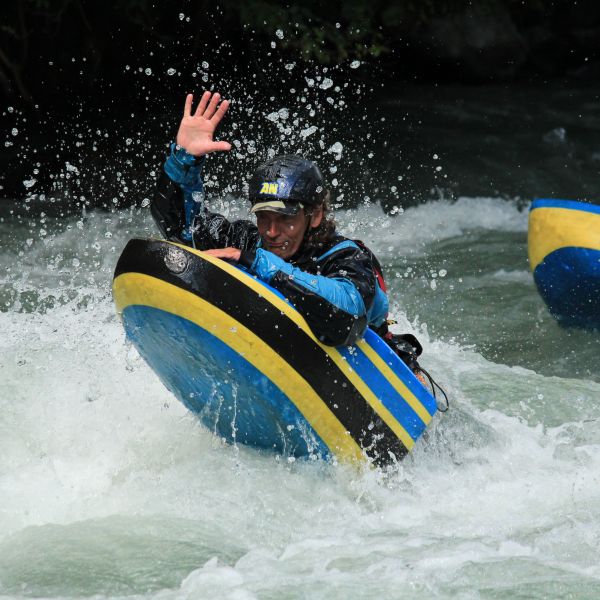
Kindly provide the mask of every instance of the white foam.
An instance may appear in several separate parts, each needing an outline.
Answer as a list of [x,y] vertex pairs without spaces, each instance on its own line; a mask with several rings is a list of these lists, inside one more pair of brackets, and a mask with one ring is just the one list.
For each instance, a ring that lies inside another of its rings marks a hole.
[[340,211],[336,214],[342,232],[352,237],[358,237],[366,241],[373,242],[378,247],[385,247],[388,243],[398,247],[421,249],[429,244],[464,235],[467,231],[476,231],[527,232],[528,215],[526,211],[522,211],[513,203],[500,198],[460,198],[454,202],[446,200],[437,200],[413,207],[393,216],[386,215],[378,204],[362,206],[355,210]]
[[510,270],[500,269],[492,274],[492,276],[495,280],[510,283],[515,283],[529,285],[533,285],[533,278],[531,272],[526,270]]
[[[58,275],[48,276],[45,261],[56,262],[56,252],[63,253],[63,269],[73,269],[73,254],[81,256],[83,273],[99,260],[99,275],[86,287],[87,305],[79,298],[37,313],[0,312],[0,437],[3,441],[0,456],[0,590],[24,578],[31,584],[45,568],[66,587],[40,586],[49,597],[73,597],[69,585],[83,585],[52,550],[61,538],[73,540],[75,566],[90,561],[101,572],[115,572],[114,581],[132,581],[133,592],[109,592],[105,580],[88,575],[85,594],[99,597],[178,598],[216,597],[253,598],[298,593],[331,597],[368,597],[376,589],[386,596],[401,588],[423,596],[449,597],[448,589],[468,595],[475,577],[493,586],[496,566],[516,586],[526,581],[531,570],[593,580],[599,576],[592,549],[600,531],[600,508],[595,483],[600,476],[600,440],[593,420],[600,407],[600,385],[589,381],[542,376],[526,369],[493,363],[471,348],[436,340],[424,324],[412,323],[394,306],[399,329],[417,334],[425,346],[423,364],[450,393],[451,411],[437,417],[410,457],[389,474],[296,461],[292,464],[243,447],[225,446],[204,428],[173,398],[125,340],[109,294],[110,272],[119,250],[134,230],[143,231],[149,220],[128,224],[98,217],[80,241],[75,231],[57,234],[51,247],[39,240],[33,243],[30,273],[22,278],[42,296],[59,293]],[[441,201],[411,209],[395,219],[385,217],[379,207],[360,208],[356,219],[357,235],[370,233],[369,218],[390,222],[382,230],[399,248],[405,239],[426,246],[430,240],[460,235],[471,228],[524,232],[524,215],[504,200],[465,200],[452,204]],[[157,566],[153,578],[140,574],[138,559],[144,555]],[[169,579],[175,565],[189,564],[190,554],[199,558],[179,580]],[[470,217],[475,202],[483,201],[496,217]],[[498,271],[493,276],[520,281],[524,273]],[[30,559],[35,548],[49,548],[39,564]],[[103,250],[82,257],[97,242]],[[80,280],[62,273],[69,286]],[[342,222],[354,220],[352,213],[342,213]],[[121,548],[117,563],[108,558]],[[104,225],[115,235],[104,238]],[[516,565],[532,565],[523,573]],[[79,250],[68,255],[70,243]],[[159,547],[160,559],[150,551]]]

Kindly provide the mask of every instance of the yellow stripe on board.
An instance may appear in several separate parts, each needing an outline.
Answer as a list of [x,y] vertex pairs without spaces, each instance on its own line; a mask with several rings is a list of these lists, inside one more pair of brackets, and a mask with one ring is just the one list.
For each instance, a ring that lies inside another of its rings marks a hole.
[[251,331],[226,313],[196,295],[156,278],[138,273],[124,273],[115,278],[113,285],[113,293],[118,312],[131,305],[141,305],[156,308],[181,317],[197,325],[210,333],[237,352],[275,384],[295,405],[328,447],[340,460],[348,462],[365,460],[361,449],[307,381],[270,347]]
[[332,349],[327,352],[331,358],[373,409],[402,442],[409,451],[414,447],[415,442],[410,435],[379,399],[351,366],[349,365],[347,360],[336,350]]
[[334,347],[322,344],[314,335],[302,315],[291,305],[280,297],[269,290],[253,277],[226,262],[211,256],[201,251],[179,244],[175,244],[185,250],[189,251],[206,260],[230,274],[264,297],[295,323],[301,329],[320,347],[324,350],[366,401],[403,443],[408,450],[412,449],[415,443],[410,435],[373,392],[357,373]]
[[431,421],[432,417],[425,407],[421,402],[398,376],[392,370],[370,345],[363,340],[357,343],[358,348],[362,351],[381,372],[388,381],[411,407],[425,425]]
[[538,207],[529,212],[529,222],[528,245],[530,268],[533,270],[551,253],[559,249],[569,247],[577,247],[600,251],[600,214],[592,213],[579,210],[550,207]]

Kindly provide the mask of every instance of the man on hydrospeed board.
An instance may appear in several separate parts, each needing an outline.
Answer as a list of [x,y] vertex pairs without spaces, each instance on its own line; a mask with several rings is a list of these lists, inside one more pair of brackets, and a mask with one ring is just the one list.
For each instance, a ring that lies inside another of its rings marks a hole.
[[[209,212],[202,199],[203,186],[201,171],[207,154],[232,149],[227,141],[214,141],[215,130],[229,108],[229,102],[206,90],[194,112],[191,93],[186,97],[183,117],[174,143],[159,180],[151,207],[153,217],[165,238],[206,251],[213,256],[240,264],[251,273],[283,294],[304,317],[315,335],[322,343],[333,346],[350,345],[362,337],[368,326],[383,335],[405,361],[410,362],[402,354],[402,338],[411,336],[391,336],[387,330],[388,300],[380,266],[373,253],[361,243],[337,234],[330,210],[329,197],[322,174],[314,162],[297,155],[277,156],[260,165],[249,182],[249,198],[256,223],[245,220],[230,222],[224,216]],[[416,339],[404,351],[414,360],[421,350]]]
[[229,102],[221,99],[219,94],[205,91],[196,109],[192,111],[193,95],[187,95],[182,121],[156,190],[151,207],[153,217],[166,238],[204,250],[216,257],[239,263],[250,272],[282,293],[305,318],[317,338],[327,345],[351,345],[362,336],[367,326],[378,328],[384,325],[388,310],[388,298],[377,279],[375,258],[370,251],[336,232],[329,208],[329,195],[320,171],[314,162],[295,155],[278,156],[260,165],[249,182],[249,198],[252,205],[251,212],[256,215],[256,225],[250,221],[229,221],[221,215],[209,212],[201,199],[203,188],[201,170],[208,153],[231,150],[229,142],[213,140],[215,130],[229,108]]

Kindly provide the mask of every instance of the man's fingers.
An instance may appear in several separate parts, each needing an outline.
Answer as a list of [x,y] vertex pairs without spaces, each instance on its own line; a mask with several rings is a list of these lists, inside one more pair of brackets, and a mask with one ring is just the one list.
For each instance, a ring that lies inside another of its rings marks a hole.
[[185,101],[183,117],[187,117],[191,115],[191,108],[193,99],[193,95],[189,93],[186,97]]
[[226,260],[237,262],[240,258],[241,254],[241,250],[231,247],[226,248],[205,250],[204,252],[209,255]]
[[227,142],[223,141],[217,141],[219,142],[214,142],[211,146],[211,151],[227,151],[231,150],[231,144]]
[[211,94],[209,91],[205,91],[202,96],[195,113],[195,116],[200,116],[198,117],[205,116],[202,114],[206,111],[206,107],[211,96]]
[[215,124],[216,125],[219,123],[227,111],[231,103],[227,100],[223,100],[219,106],[212,120]]
[[213,94],[213,95],[208,106],[204,112],[204,118],[209,119],[214,115],[218,104],[221,97],[219,93],[217,92]]

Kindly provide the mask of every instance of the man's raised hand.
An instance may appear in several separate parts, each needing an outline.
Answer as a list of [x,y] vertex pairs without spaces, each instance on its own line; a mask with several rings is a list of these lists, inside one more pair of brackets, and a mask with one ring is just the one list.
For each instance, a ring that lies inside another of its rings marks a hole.
[[228,109],[230,104],[228,100],[224,100],[219,104],[221,97],[219,93],[205,91],[194,113],[192,114],[193,95],[189,93],[186,97],[183,117],[177,134],[176,143],[183,148],[190,154],[199,157],[215,151],[229,151],[232,146],[226,141],[213,141],[213,135],[218,125]]

